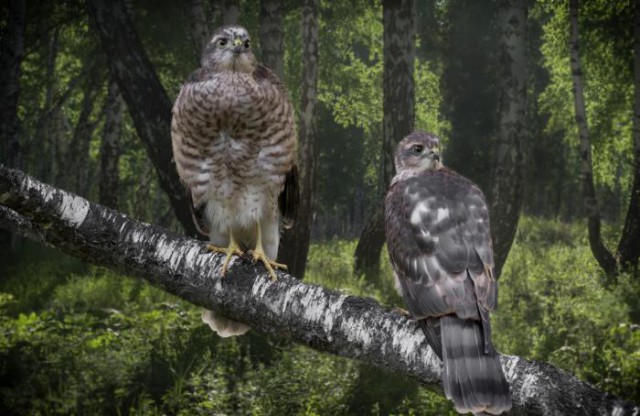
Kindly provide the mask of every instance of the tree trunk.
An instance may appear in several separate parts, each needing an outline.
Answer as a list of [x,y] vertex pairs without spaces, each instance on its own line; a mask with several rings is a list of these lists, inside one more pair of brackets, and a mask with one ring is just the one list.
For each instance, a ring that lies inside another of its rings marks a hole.
[[122,107],[123,103],[115,81],[111,76],[108,86],[108,93],[104,110],[105,118],[100,150],[99,202],[103,205],[114,209],[118,209],[120,140],[123,114]]
[[221,10],[223,25],[234,25],[239,23],[240,11],[239,0],[221,0]]
[[379,269],[380,255],[384,242],[384,230],[383,205],[384,194],[395,172],[394,161],[395,148],[398,142],[413,130],[415,117],[414,110],[415,93],[413,80],[416,36],[415,19],[416,11],[415,0],[383,0],[384,49],[383,102],[382,180],[380,202],[362,231],[355,253],[355,274],[364,273],[369,276],[377,276]]
[[211,34],[211,28],[207,21],[207,14],[203,0],[189,0],[187,5],[190,27],[190,33],[193,47],[197,57],[197,64],[200,65],[200,56],[204,48],[208,42]]
[[633,181],[628,209],[621,239],[618,247],[619,259],[619,264],[623,270],[637,272],[638,261],[640,256],[640,0],[635,0],[635,7],[634,38],[634,100],[633,133],[634,164],[633,169]]
[[0,27],[0,79],[2,79],[0,90],[0,144],[2,152],[1,162],[13,167],[21,168],[21,158],[19,134],[18,101],[20,90],[19,83],[24,50],[25,11],[26,7],[24,0],[9,0],[1,6],[2,19],[4,23]]
[[514,240],[524,197],[523,187],[524,179],[524,146],[527,135],[527,73],[526,69],[527,27],[527,0],[501,0],[499,13],[501,62],[502,73],[499,79],[499,88],[500,92],[497,139],[495,146],[496,159],[491,202],[491,225],[496,275],[499,276]]
[[[260,0],[260,12],[259,37],[261,53],[261,62],[275,72],[278,77],[284,81],[284,41],[283,9],[284,7],[283,0]],[[307,27],[303,27],[306,35]],[[306,63],[303,56],[303,65]],[[304,15],[302,20],[305,21]],[[303,40],[303,44],[306,45]]]
[[582,190],[588,222],[589,243],[593,254],[602,269],[610,276],[616,274],[617,269],[616,260],[604,244],[601,233],[601,225],[599,208],[594,186],[592,156],[583,89],[583,71],[580,59],[579,48],[579,0],[570,0],[570,23],[571,27],[570,42],[571,67],[575,109],[575,117],[578,128],[580,140],[580,152],[581,168]]
[[123,1],[87,0],[87,8],[94,27],[98,33],[103,49],[108,59],[109,69],[117,81],[121,93],[127,105],[138,134],[143,143],[159,177],[160,185],[168,196],[177,218],[187,233],[191,235],[198,235],[189,210],[190,202],[186,192],[178,177],[172,158],[172,151],[170,133],[171,113],[172,105],[147,55],[130,19]]
[[[315,285],[307,285],[280,271],[278,281],[271,281],[264,267],[238,258],[233,260],[225,279],[220,275],[225,254],[207,252],[202,242],[169,233],[157,227],[132,220],[121,214],[64,191],[39,182],[21,172],[0,167],[0,226],[52,245],[65,252],[97,265],[106,266],[119,272],[143,278],[153,285],[190,302],[251,326],[256,330],[288,338],[317,350],[359,360],[387,371],[418,380],[428,388],[441,394],[441,363],[426,342],[423,332],[407,317],[382,307],[372,299],[346,295]],[[617,416],[638,414],[640,408],[601,391],[565,372],[545,363],[527,360],[514,356],[500,356],[501,362],[513,396],[511,415],[556,415],[579,414],[594,415],[613,414]]]
[[289,272],[301,279],[304,277],[306,267],[309,248],[313,214],[315,181],[315,153],[316,127],[315,122],[317,98],[318,64],[318,0],[305,0],[303,4],[302,26],[303,36],[303,52],[302,97],[299,136],[300,142],[298,164],[299,162],[299,178],[300,198],[297,217],[292,228],[284,232],[280,250],[279,259],[289,267]]
[[[18,102],[20,90],[20,78],[24,49],[25,11],[26,7],[24,0],[10,0],[3,3],[0,7],[0,11],[3,23],[0,27],[0,85],[0,164],[18,168],[22,168],[22,159],[19,134]],[[8,250],[13,244],[14,238],[10,232],[0,230],[0,251]]]
[[73,136],[69,147],[65,156],[66,160],[63,179],[63,183],[70,189],[83,196],[88,197],[88,189],[90,181],[90,143],[97,123],[91,119],[97,97],[100,90],[101,83],[100,69],[97,62],[91,56],[87,58],[90,62],[84,63],[91,68],[88,70],[89,74],[84,87],[83,96],[80,113],[76,123]]

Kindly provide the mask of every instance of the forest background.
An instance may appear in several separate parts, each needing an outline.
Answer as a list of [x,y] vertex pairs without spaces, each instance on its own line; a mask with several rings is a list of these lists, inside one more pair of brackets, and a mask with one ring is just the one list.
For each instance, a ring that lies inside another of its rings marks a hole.
[[[194,234],[170,158],[169,133],[170,106],[186,76],[199,65],[199,54],[213,28],[238,21],[251,32],[257,56],[283,78],[300,119],[303,210],[295,230],[285,236],[282,256],[298,277],[352,294],[369,296],[388,306],[400,306],[381,238],[380,206],[393,170],[390,157],[395,143],[414,128],[436,133],[443,141],[445,163],[479,184],[491,202],[494,241],[500,278],[500,309],[493,315],[495,344],[501,352],[546,361],[625,399],[640,403],[640,289],[637,266],[640,243],[640,91],[640,10],[633,1],[416,0],[290,1],[89,1],[29,2],[11,0],[2,5],[0,21],[1,77],[0,162],[138,219],[182,233]],[[410,381],[356,362],[326,355],[256,331],[239,338],[219,339],[200,322],[198,308],[141,282],[80,261],[2,231],[0,253],[0,414],[440,414],[453,412],[446,399]]]

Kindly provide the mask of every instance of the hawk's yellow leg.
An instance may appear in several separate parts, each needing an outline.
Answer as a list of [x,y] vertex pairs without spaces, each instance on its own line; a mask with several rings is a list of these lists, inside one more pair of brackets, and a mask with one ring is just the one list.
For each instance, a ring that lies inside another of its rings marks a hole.
[[262,243],[261,229],[260,224],[257,224],[257,238],[256,247],[253,251],[253,257],[254,261],[261,261],[265,266],[269,273],[272,280],[277,280],[277,276],[272,268],[279,268],[286,271],[287,269],[287,265],[278,263],[273,260],[269,259],[266,255],[263,248]]
[[229,246],[225,248],[212,245],[207,245],[206,249],[210,251],[223,253],[226,254],[222,269],[222,277],[226,276],[227,269],[233,254],[240,256],[243,256],[244,253],[240,250],[240,247],[234,238],[232,233],[230,233],[230,237]]

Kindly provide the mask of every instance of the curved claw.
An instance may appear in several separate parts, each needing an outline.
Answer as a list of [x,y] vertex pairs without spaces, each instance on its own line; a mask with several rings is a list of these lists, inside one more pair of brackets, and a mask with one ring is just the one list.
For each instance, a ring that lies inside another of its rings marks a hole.
[[266,255],[263,250],[257,249],[252,251],[252,257],[254,263],[258,261],[262,262],[265,266],[269,273],[272,281],[277,280],[277,276],[273,268],[281,269],[287,272],[288,268],[285,264],[278,263],[273,260],[269,259]]
[[226,254],[222,269],[222,276],[225,277],[232,255],[236,255],[241,257],[245,254],[240,249],[239,245],[236,243],[235,239],[231,238],[230,241],[229,246],[225,248],[212,245],[207,245],[205,248],[210,251],[214,252],[218,252]]

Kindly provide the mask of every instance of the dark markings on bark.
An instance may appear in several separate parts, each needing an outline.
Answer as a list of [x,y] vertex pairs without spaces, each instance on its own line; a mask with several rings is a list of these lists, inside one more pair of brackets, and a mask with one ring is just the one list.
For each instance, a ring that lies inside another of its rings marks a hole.
[[499,2],[500,42],[500,66],[502,73],[499,79],[499,108],[497,138],[495,145],[495,154],[496,158],[491,199],[491,227],[496,275],[499,276],[514,240],[524,197],[524,146],[527,135],[527,61],[526,57],[527,39],[527,0],[503,0]]
[[609,275],[615,275],[617,271],[617,261],[604,244],[601,233],[600,211],[594,185],[592,155],[584,96],[584,85],[579,48],[579,0],[570,0],[570,22],[571,26],[570,43],[570,57],[573,86],[575,113],[575,119],[579,130],[582,189],[585,209],[588,220],[588,227],[589,243],[593,254],[602,269]]
[[306,269],[310,240],[313,215],[313,191],[315,187],[315,153],[316,127],[315,122],[317,98],[318,64],[318,16],[319,0],[305,0],[303,4],[302,17],[302,27],[303,35],[302,44],[303,52],[302,97],[299,130],[299,139],[298,176],[300,195],[294,226],[284,231],[279,254],[279,259],[288,266],[291,273],[302,279]]
[[415,116],[414,112],[415,96],[413,76],[414,70],[416,26],[415,18],[416,14],[415,0],[383,0],[383,39],[384,43],[383,106],[382,178],[380,204],[369,219],[362,232],[355,251],[355,261],[354,266],[356,274],[364,273],[373,276],[378,275],[381,250],[384,244],[384,227],[382,209],[382,202],[388,186],[395,173],[394,158],[395,147],[400,140],[413,131]]
[[123,1],[87,0],[86,5],[94,27],[98,33],[102,47],[108,58],[109,68],[116,79],[121,93],[126,103],[138,134],[145,146],[158,174],[160,185],[168,196],[177,218],[188,234],[199,235],[192,221],[185,190],[178,177],[172,157],[170,130],[172,103],[168,97],[146,53]]

